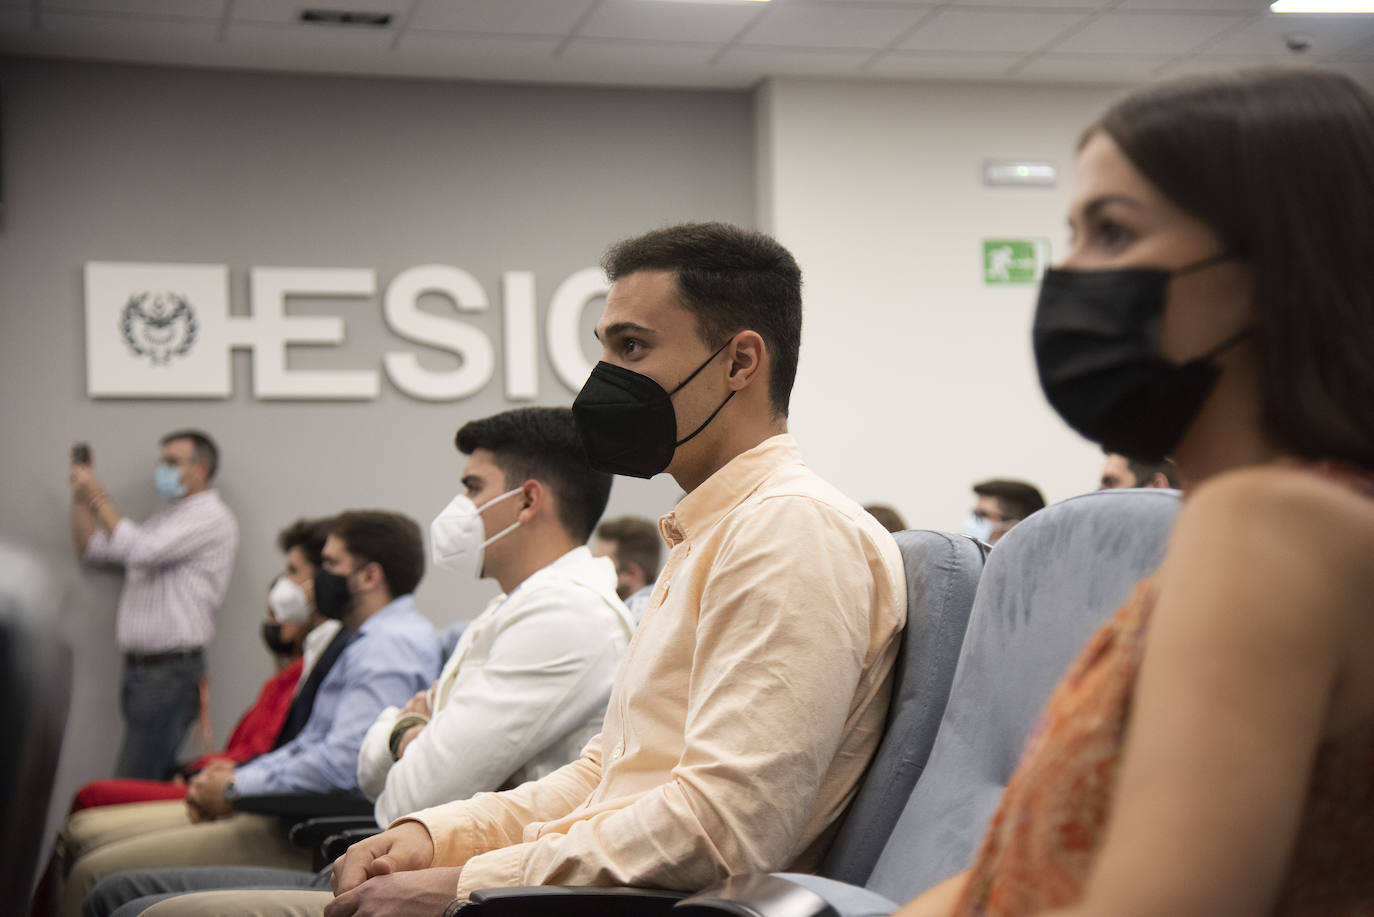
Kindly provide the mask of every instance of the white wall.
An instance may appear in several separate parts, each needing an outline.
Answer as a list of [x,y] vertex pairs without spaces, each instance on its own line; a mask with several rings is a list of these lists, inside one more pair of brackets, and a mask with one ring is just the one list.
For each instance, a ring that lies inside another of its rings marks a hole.
[[[1075,88],[784,80],[771,82],[757,97],[759,223],[792,250],[803,267],[805,308],[802,352],[791,425],[813,467],[859,501],[893,503],[912,527],[956,528],[971,506],[970,484],[988,477],[1019,477],[1039,485],[1050,502],[1095,487],[1101,453],[1066,428],[1046,405],[1037,381],[1029,339],[1036,288],[983,286],[981,239],[1001,237],[1050,237],[1056,258],[1065,248],[1064,218],[1074,146],[1081,131],[1112,97],[1107,91]],[[1060,183],[1055,189],[987,189],[981,183],[981,163],[985,158],[1051,159],[1061,168]]]

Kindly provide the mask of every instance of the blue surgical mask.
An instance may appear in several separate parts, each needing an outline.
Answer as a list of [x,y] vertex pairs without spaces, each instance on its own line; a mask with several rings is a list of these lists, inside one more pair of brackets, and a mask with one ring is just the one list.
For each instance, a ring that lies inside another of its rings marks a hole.
[[169,500],[180,498],[186,495],[186,488],[181,479],[181,472],[178,467],[164,464],[158,464],[155,471],[155,486],[159,494]]
[[971,513],[964,521],[960,529],[960,533],[983,542],[988,543],[994,528],[994,523],[989,519]]

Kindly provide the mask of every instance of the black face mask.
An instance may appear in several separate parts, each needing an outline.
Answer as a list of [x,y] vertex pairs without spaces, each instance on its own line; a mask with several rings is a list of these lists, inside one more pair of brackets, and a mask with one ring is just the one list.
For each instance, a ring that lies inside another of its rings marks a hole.
[[263,641],[273,654],[283,656],[290,656],[295,654],[296,647],[294,643],[282,640],[282,627],[281,623],[264,622],[261,627]]
[[597,364],[572,406],[575,422],[591,467],[597,471],[649,479],[667,468],[677,448],[700,434],[734,395],[733,390],[697,429],[681,440],[677,440],[677,421],[671,398],[694,378],[728,346],[728,340],[671,392],[667,392],[657,382],[645,375],[605,362]]
[[319,567],[314,573],[314,593],[316,610],[324,617],[334,620],[341,620],[351,607],[353,598],[347,576],[330,573]]
[[1170,279],[1235,257],[1224,253],[1171,272],[1163,269],[1047,270],[1042,281],[1033,330],[1033,342],[1039,377],[1049,403],[1074,430],[1110,451],[1141,461],[1161,461],[1180,443],[1214,386],[1221,371],[1215,357],[1252,333],[1247,327],[1201,356],[1178,365],[1159,354],[1159,343],[1167,287]]

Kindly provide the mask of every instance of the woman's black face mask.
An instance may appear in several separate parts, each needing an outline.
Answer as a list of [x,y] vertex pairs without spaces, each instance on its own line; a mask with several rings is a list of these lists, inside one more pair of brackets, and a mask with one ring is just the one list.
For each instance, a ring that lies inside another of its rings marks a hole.
[[1158,461],[1168,456],[1182,439],[1214,387],[1221,371],[1216,357],[1252,333],[1249,327],[1226,339],[1200,357],[1179,364],[1160,354],[1160,333],[1168,284],[1174,278],[1236,257],[1225,252],[1178,269],[1048,270],[1043,278],[1033,327],[1033,342],[1040,382],[1050,404],[1073,429],[1106,449],[1141,461]]

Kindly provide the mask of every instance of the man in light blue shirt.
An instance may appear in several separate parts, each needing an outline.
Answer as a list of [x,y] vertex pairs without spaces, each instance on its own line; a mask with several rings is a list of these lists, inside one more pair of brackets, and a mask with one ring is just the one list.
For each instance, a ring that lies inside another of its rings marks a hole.
[[437,678],[441,664],[439,640],[430,622],[417,611],[411,594],[424,572],[423,543],[418,525],[403,515],[377,511],[348,511],[334,519],[313,584],[315,605],[324,616],[338,619],[352,637],[321,684],[306,726],[291,742],[241,767],[213,766],[199,773],[188,788],[186,807],[191,822],[211,822],[143,833],[94,848],[75,863],[60,897],[77,905],[97,880],[118,871],[151,867],[228,864],[309,866],[309,852],[291,846],[278,819],[231,812],[234,796],[267,793],[343,793],[360,796],[356,775],[359,749],[366,731],[384,707],[402,705]]

